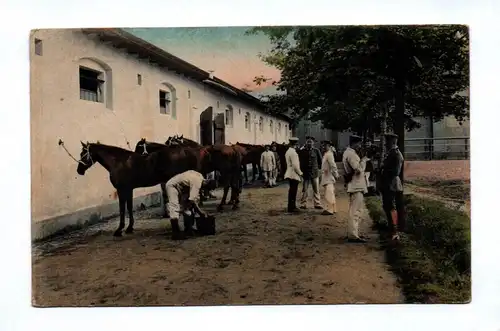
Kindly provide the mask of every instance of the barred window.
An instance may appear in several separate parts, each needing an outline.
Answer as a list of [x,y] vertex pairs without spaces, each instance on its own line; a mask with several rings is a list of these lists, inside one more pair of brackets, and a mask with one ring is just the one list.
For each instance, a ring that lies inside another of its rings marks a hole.
[[104,102],[103,89],[103,84],[106,82],[102,79],[105,73],[91,69],[80,66],[79,69],[80,96],[80,99],[95,102]]

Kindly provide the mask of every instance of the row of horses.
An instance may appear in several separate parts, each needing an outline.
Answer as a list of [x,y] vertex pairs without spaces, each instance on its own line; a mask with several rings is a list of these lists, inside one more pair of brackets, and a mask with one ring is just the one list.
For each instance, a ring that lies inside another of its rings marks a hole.
[[[168,137],[165,143],[150,142],[143,138],[136,145],[134,151],[99,143],[83,143],[77,168],[77,173],[82,176],[95,163],[101,164],[109,173],[111,183],[117,191],[119,203],[120,223],[113,236],[121,236],[125,225],[125,207],[129,215],[129,224],[124,233],[132,233],[134,229],[133,204],[133,189],[161,185],[164,212],[167,213],[166,204],[166,182],[174,176],[189,170],[196,170],[205,176],[213,172],[219,173],[218,182],[224,189],[222,198],[217,208],[219,212],[223,211],[230,188],[231,190],[230,203],[235,211],[239,205],[239,200],[243,185],[242,170],[247,184],[248,180],[246,168],[248,164],[252,164],[254,181],[257,174],[261,173],[260,164],[260,157],[265,148],[262,146],[238,143],[231,145],[220,144],[203,146],[192,140],[179,136]],[[286,166],[284,155],[287,148],[285,144],[276,144],[282,171]]]

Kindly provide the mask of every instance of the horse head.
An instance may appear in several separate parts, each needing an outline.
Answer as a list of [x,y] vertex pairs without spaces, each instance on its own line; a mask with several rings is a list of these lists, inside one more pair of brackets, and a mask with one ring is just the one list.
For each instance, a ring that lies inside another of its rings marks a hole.
[[92,155],[91,149],[91,145],[89,142],[85,143],[81,142],[82,148],[82,150],[80,154],[80,159],[78,162],[77,173],[80,175],[84,175],[87,169],[89,169],[95,162],[95,161]]
[[174,145],[178,145],[180,144],[179,139],[180,139],[178,135],[173,135],[175,136],[170,136],[165,143],[165,144],[169,146]]

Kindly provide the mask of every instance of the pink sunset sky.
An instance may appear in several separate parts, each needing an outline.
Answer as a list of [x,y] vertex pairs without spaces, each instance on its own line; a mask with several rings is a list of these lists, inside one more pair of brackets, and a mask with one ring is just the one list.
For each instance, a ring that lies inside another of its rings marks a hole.
[[206,71],[213,70],[215,76],[239,88],[247,87],[256,92],[263,90],[267,92],[274,90],[270,83],[257,87],[253,81],[255,77],[261,75],[275,79],[279,79],[279,71],[265,64],[259,59],[258,54],[267,52],[271,47],[268,38],[263,35],[244,35],[249,27],[212,27],[210,28],[138,28],[126,29],[131,33],[197,66]]

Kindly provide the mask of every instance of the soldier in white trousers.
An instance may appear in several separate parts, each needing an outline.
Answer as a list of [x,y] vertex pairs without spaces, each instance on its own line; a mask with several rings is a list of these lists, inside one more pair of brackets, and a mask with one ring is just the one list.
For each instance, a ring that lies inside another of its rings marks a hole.
[[326,203],[324,205],[324,210],[321,215],[334,215],[337,211],[336,205],[335,190],[335,185],[336,181],[339,177],[338,169],[335,162],[334,153],[335,151],[330,141],[323,141],[323,145],[324,153],[322,160],[322,164],[321,169],[322,173],[321,178],[321,185],[325,188],[324,199]]
[[[183,239],[187,236],[193,235],[193,212],[205,217],[208,215],[198,206],[200,192],[201,188],[210,189],[215,187],[215,181],[211,179],[205,179],[201,173],[193,170],[189,170],[171,178],[166,184],[166,191],[168,199],[168,211],[170,216],[170,220],[172,228],[172,239],[176,240]],[[184,221],[184,233],[180,232],[179,219],[182,214]]]
[[266,185],[267,187],[271,187],[275,186],[274,171],[276,168],[276,162],[274,153],[270,150],[270,146],[266,144],[265,149],[266,150],[262,153],[260,161],[260,166],[264,174]]
[[347,227],[347,237],[349,242],[355,242],[362,243],[366,242],[366,239],[361,237],[359,231],[359,225],[364,203],[364,194],[367,193],[367,184],[365,176],[365,169],[368,158],[364,157],[361,160],[358,153],[362,143],[362,138],[356,135],[352,135],[350,138],[349,146],[345,151],[343,155],[343,164],[345,171],[345,181],[347,184],[347,192],[349,195],[349,217]]

